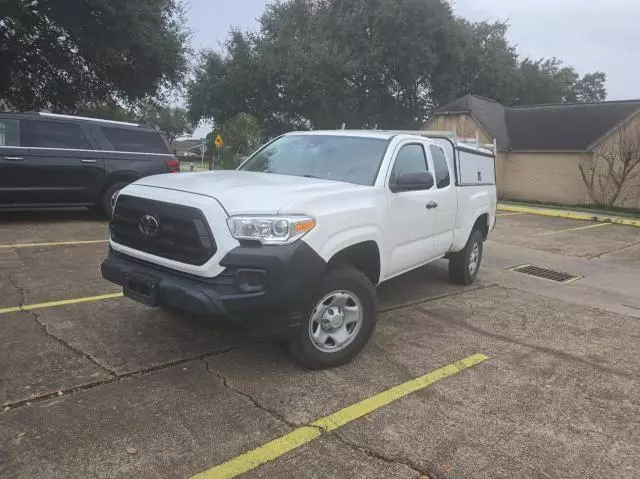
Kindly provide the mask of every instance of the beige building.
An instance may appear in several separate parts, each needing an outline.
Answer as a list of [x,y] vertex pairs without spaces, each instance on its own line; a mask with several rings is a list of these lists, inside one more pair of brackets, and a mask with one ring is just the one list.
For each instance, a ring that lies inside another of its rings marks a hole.
[[[634,131],[640,136],[640,100],[606,102],[586,104],[563,104],[505,107],[497,101],[473,95],[466,95],[436,110],[425,126],[425,130],[451,131],[455,130],[459,136],[472,137],[478,135],[481,142],[490,144],[495,138],[497,146],[496,164],[498,193],[501,199],[528,200],[578,205],[594,203],[581,175],[579,164],[588,169],[594,160],[594,153],[610,146],[621,132],[630,125],[639,125]],[[640,209],[640,164],[636,170],[638,178],[625,186],[616,205]]]

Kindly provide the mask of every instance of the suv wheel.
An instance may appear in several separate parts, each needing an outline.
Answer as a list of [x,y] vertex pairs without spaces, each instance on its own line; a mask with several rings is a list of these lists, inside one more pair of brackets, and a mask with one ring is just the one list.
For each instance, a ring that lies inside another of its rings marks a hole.
[[483,250],[483,236],[481,232],[477,230],[473,230],[463,250],[459,252],[452,254],[449,259],[449,276],[451,281],[457,284],[468,285],[474,282],[479,270],[481,262]]
[[328,270],[321,279],[298,333],[289,344],[289,350],[303,366],[312,369],[321,369],[334,367],[347,363],[362,350],[372,335],[377,320],[377,299],[375,289],[372,283],[361,271],[349,266]]
[[111,219],[113,211],[115,204],[115,199],[118,192],[128,184],[124,182],[118,182],[106,188],[103,193],[101,200],[101,207],[103,211],[109,219]]

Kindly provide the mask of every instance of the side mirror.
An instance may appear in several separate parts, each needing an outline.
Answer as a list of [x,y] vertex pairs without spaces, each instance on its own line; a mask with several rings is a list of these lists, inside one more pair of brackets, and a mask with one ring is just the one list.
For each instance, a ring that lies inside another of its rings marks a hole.
[[429,172],[425,171],[423,172],[401,173],[397,175],[394,183],[390,185],[391,191],[396,192],[410,191],[427,190],[432,188],[434,184],[434,180],[433,175]]

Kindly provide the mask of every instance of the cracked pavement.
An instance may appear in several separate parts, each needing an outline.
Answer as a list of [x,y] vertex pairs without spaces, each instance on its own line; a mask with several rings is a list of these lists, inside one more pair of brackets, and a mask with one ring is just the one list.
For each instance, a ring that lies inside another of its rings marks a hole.
[[[247,473],[245,477],[360,478],[424,478],[599,477],[634,478],[640,476],[640,361],[635,354],[640,336],[640,230],[616,225],[549,235],[539,234],[585,225],[568,220],[513,215],[500,219],[486,246],[478,284],[470,289],[448,284],[445,262],[440,261],[383,284],[379,290],[382,315],[370,345],[350,365],[327,371],[300,370],[278,343],[249,340],[242,329],[214,327],[208,320],[157,312],[123,298],[0,315],[0,475],[4,477],[187,477],[221,463],[328,414],[473,353],[485,353],[490,360],[375,411]],[[0,308],[112,292],[114,287],[100,278],[99,266],[107,248],[102,244],[0,250]],[[106,235],[106,223],[86,211],[13,215],[0,225],[0,244],[99,239]],[[579,281],[565,286],[505,270],[525,262],[585,276]]]

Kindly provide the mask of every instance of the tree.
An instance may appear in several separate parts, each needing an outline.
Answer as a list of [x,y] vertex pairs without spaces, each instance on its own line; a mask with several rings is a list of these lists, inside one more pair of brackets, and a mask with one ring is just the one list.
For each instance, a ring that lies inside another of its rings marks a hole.
[[485,22],[473,23],[459,18],[455,24],[456,32],[452,39],[457,43],[456,48],[450,49],[454,56],[447,62],[443,62],[444,69],[439,71],[432,77],[433,95],[436,102],[440,105],[445,104],[465,94],[474,94],[494,99],[506,104],[512,103],[516,87],[516,79],[518,68],[518,56],[513,46],[509,44],[506,38],[508,23],[499,21],[492,23]]
[[139,123],[152,127],[165,133],[169,142],[173,142],[177,138],[191,134],[195,128],[195,124],[189,120],[188,112],[185,108],[149,102],[145,102],[125,107],[117,104],[109,103],[102,103],[79,106],[76,111],[79,115],[102,119]]
[[188,87],[188,103],[193,119],[208,118],[221,125],[240,112],[251,113],[263,122],[269,136],[291,129],[310,128],[337,128],[344,122],[351,127],[415,127],[425,120],[434,103],[431,94],[431,75],[447,57],[451,34],[449,27],[455,20],[447,2],[436,0],[326,0],[291,0],[269,5],[260,20],[260,31],[254,35],[232,32],[223,55],[207,51],[196,69],[195,79]]
[[338,128],[344,123],[351,128],[418,128],[434,108],[468,92],[496,99],[508,105],[528,103],[601,100],[606,94],[603,73],[597,72],[580,77],[573,68],[564,66],[556,59],[520,60],[513,45],[506,38],[508,23],[474,23],[455,17],[448,2],[444,0],[284,0],[269,4],[260,20],[260,30],[255,33],[231,32],[223,52],[204,51],[187,90],[188,108],[192,120],[208,119],[220,126],[239,113],[247,113],[259,119],[269,137],[291,129]]
[[77,107],[76,112],[78,115],[93,118],[127,122],[137,122],[139,116],[137,112],[114,103],[97,103],[95,104],[84,104]]
[[[246,113],[240,113],[222,125],[222,127],[213,131],[206,136],[205,143],[209,161],[214,153],[217,155],[218,163],[217,167],[221,169],[230,169],[235,168],[244,157],[252,153],[261,146],[265,139],[263,127],[256,118]],[[221,148],[216,148],[214,141],[219,134],[223,139],[225,145]]]
[[606,100],[606,90],[604,86],[606,79],[606,74],[602,72],[595,72],[593,73],[585,74],[583,78],[577,82],[576,89],[576,101],[580,103],[586,103],[601,102]]
[[146,125],[151,126],[166,133],[167,138],[170,143],[176,139],[183,136],[191,135],[195,128],[195,124],[189,120],[188,113],[186,108],[152,104],[145,104],[140,109],[140,113],[138,117],[138,121]]
[[606,90],[604,86],[606,75],[601,72],[590,73],[581,78],[573,67],[563,66],[562,62],[556,58],[533,60],[526,58],[520,62],[517,72],[516,81],[516,88],[512,101],[506,103],[512,105],[529,105],[547,103],[577,103],[601,101],[606,100]]
[[12,108],[23,110],[51,109],[63,112],[75,112],[77,105],[121,101],[137,101],[155,96],[166,86],[176,86],[182,79],[187,67],[186,59],[188,34],[184,26],[181,0],[41,0],[37,1],[3,0],[0,22],[0,97]]
[[578,165],[584,183],[587,187],[590,197],[595,203],[609,207],[615,206],[617,202],[625,202],[624,192],[627,185],[636,184],[640,181],[640,122],[627,121],[601,148],[595,151],[590,164]]
[[239,156],[245,156],[250,154],[258,148],[264,141],[264,131],[258,120],[254,117],[245,113],[240,113],[222,125],[221,133],[227,147],[231,148],[234,153]]

